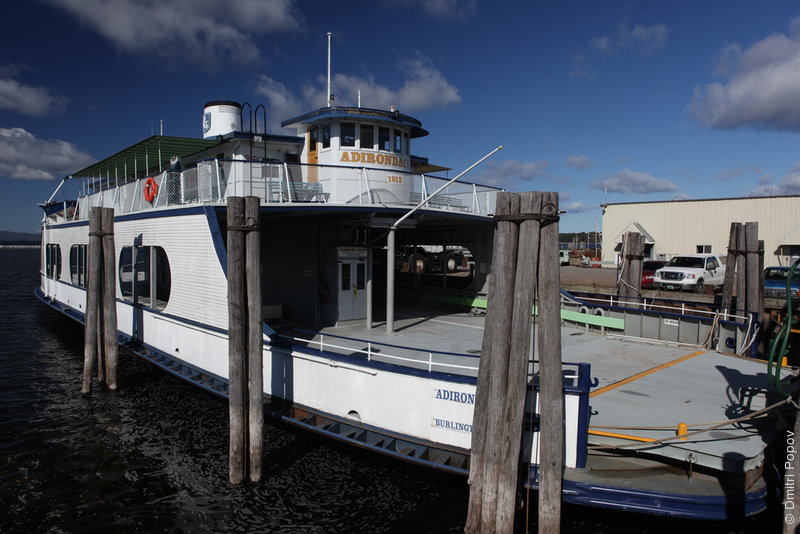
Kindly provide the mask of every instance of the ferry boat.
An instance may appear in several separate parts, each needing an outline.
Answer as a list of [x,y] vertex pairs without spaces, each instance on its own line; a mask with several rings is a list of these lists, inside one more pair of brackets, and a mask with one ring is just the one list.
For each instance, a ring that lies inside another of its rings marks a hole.
[[[491,261],[495,187],[434,176],[447,170],[411,153],[412,141],[428,134],[418,120],[393,109],[329,106],[283,121],[296,135],[266,133],[266,108],[214,100],[203,108],[202,139],[154,135],[65,178],[43,207],[41,284],[35,293],[46,303],[79,322],[84,320],[87,274],[88,214],[93,206],[113,208],[117,271],[116,300],[119,340],[124,349],[215,395],[227,396],[228,346],[226,199],[234,195],[259,197],[265,410],[269,414],[316,433],[406,461],[462,475],[468,474],[475,395]],[[564,500],[580,504],[679,517],[720,519],[750,516],[766,509],[773,471],[769,446],[779,440],[780,404],[764,363],[750,357],[755,323],[752,313],[631,299],[623,300],[562,294],[565,411]],[[537,383],[531,377],[523,458],[528,470],[527,487],[538,488]],[[405,216],[396,229],[396,253],[388,254],[385,233]],[[63,193],[78,184],[74,198]]]

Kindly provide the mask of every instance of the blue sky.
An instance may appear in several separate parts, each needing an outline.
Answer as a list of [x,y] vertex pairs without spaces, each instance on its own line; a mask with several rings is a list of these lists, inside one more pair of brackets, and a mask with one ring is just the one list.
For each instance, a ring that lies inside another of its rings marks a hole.
[[36,233],[41,216],[35,204],[45,200],[64,176],[159,131],[160,120],[167,135],[200,137],[202,108],[206,101],[225,99],[267,105],[271,130],[280,134],[279,121],[325,104],[326,32],[333,32],[333,90],[338,104],[355,105],[359,89],[364,107],[398,106],[400,111],[420,119],[431,135],[415,141],[411,151],[458,172],[500,144],[506,147],[464,179],[498,185],[512,191],[553,190],[561,194],[561,232],[601,230],[600,203],[800,193],[800,3],[787,1],[562,1],[394,0],[330,2],[275,0],[29,0],[13,3],[13,15],[0,19],[0,229]]

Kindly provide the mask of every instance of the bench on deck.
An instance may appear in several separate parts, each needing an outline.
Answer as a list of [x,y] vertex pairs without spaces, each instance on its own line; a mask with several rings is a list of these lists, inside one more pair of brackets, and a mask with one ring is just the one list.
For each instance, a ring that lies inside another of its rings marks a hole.
[[[459,197],[452,195],[439,194],[428,201],[427,206],[434,208],[446,209],[462,211],[467,209]],[[412,192],[410,199],[412,204],[417,205],[423,200],[421,193],[416,192]]]
[[287,182],[284,180],[267,180],[267,187],[268,191],[267,200],[271,202],[328,202],[329,194],[325,192],[321,183],[317,182]]

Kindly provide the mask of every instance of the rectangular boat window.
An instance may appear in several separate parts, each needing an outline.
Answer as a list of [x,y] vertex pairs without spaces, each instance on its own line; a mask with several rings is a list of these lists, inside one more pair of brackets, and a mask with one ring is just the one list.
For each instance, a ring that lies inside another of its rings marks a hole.
[[356,264],[356,288],[360,290],[365,289],[366,268],[366,264],[360,262]]
[[355,130],[355,123],[346,122],[342,122],[340,126],[341,130],[340,137],[340,146],[353,147],[355,146],[356,133]]
[[390,129],[383,127],[379,127],[379,131],[378,146],[379,150],[388,151],[390,150]]
[[317,152],[318,135],[319,136],[318,132],[318,128],[314,127],[308,130],[309,136],[309,144],[308,148],[309,152]]
[[324,149],[330,147],[330,141],[331,131],[330,124],[324,124],[322,127],[322,148]]
[[393,149],[395,153],[400,153],[401,151],[401,144],[402,140],[401,133],[399,130],[393,130],[393,144],[394,148]]
[[171,290],[171,272],[166,253],[162,247],[129,247],[122,247],[119,259],[119,277],[120,289],[123,299],[158,310],[164,310],[168,302]]
[[402,149],[403,154],[408,155],[410,152],[409,136],[407,132],[404,131],[403,134],[403,151]]
[[374,126],[362,124],[360,127],[360,149],[374,149]]
[[60,245],[56,244],[47,244],[45,251],[46,256],[45,269],[45,273],[48,278],[59,279],[61,268],[61,258]]
[[341,290],[346,291],[350,290],[351,282],[350,263],[342,263],[341,265],[342,269],[341,274]]
[[73,245],[70,250],[70,268],[71,280],[73,284],[82,287],[87,287],[87,281],[88,267],[87,263],[88,255],[88,245]]

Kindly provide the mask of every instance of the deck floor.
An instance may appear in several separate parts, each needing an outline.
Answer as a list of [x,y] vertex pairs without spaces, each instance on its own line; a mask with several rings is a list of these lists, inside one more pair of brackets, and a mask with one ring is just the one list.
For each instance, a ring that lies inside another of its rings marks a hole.
[[[691,431],[757,411],[778,400],[768,380],[766,365],[761,361],[730,356],[689,346],[673,346],[602,335],[566,327],[562,331],[562,361],[572,363],[585,362],[591,364],[591,377],[599,382],[592,390],[590,428],[645,438],[661,439],[675,436],[678,424],[686,423]],[[449,313],[419,309],[401,309],[396,313],[394,334],[387,333],[383,322],[367,330],[364,320],[322,329],[325,342],[357,350],[366,350],[366,343],[331,337],[338,336],[430,351],[479,355],[482,343],[484,318],[461,313]],[[762,419],[734,426],[730,425],[678,442],[653,446],[644,445],[636,447],[651,454],[718,468],[735,464],[745,471],[760,464],[765,441],[773,439],[777,433],[774,418]],[[427,368],[427,357],[424,352],[389,347],[373,346],[374,358],[379,360],[381,351],[421,360],[414,367]],[[629,440],[590,435],[590,444],[623,444]],[[475,366],[479,360],[473,357],[446,356],[444,361]],[[319,342],[320,335],[306,337]]]

